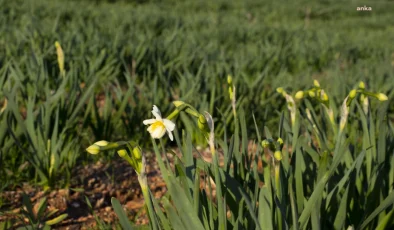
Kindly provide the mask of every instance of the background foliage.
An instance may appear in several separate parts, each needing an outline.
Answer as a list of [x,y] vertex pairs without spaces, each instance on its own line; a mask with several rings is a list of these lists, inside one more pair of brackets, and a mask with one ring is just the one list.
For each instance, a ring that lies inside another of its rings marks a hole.
[[[361,80],[366,82],[368,89],[384,93],[393,99],[394,75],[394,18],[392,14],[392,1],[371,2],[372,12],[358,12],[355,7],[365,5],[360,1],[344,2],[316,1],[275,1],[263,2],[255,0],[241,1],[131,1],[101,0],[92,1],[38,0],[16,1],[0,0],[0,108],[6,108],[0,114],[0,189],[10,188],[26,180],[48,188],[68,186],[71,178],[71,169],[78,163],[88,163],[84,148],[97,140],[134,139],[143,146],[151,143],[142,121],[149,116],[152,104],[157,104],[165,115],[173,109],[171,101],[182,100],[196,106],[197,110],[210,112],[216,120],[216,134],[224,134],[225,128],[234,131],[233,119],[222,122],[222,117],[231,117],[231,105],[225,102],[228,97],[227,75],[232,74],[237,90],[238,105],[246,110],[245,122],[249,138],[256,138],[257,128],[262,133],[264,127],[277,128],[280,120],[279,112],[286,109],[285,101],[274,89],[283,87],[290,92],[309,88],[313,79],[318,79],[338,107],[349,91]],[[59,40],[65,55],[65,76],[60,75],[54,42]],[[392,126],[394,106],[392,99],[379,113],[388,113],[388,124]],[[179,128],[186,128],[189,121],[184,115],[178,123]],[[201,135],[195,132],[192,139],[201,145],[205,143]],[[371,110],[374,115],[379,107],[372,100]],[[253,121],[252,112],[256,118],[258,126]]]

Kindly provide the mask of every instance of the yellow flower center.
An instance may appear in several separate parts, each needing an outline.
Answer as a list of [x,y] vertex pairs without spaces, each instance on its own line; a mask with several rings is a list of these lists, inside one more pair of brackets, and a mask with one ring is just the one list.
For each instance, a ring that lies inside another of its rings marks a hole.
[[156,130],[158,128],[165,128],[164,123],[163,122],[158,120],[159,121],[154,122],[151,126],[153,130]]

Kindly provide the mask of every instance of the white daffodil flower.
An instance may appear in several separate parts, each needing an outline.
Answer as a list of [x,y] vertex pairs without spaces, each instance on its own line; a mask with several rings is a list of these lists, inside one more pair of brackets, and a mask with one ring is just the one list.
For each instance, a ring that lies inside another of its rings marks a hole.
[[167,132],[171,141],[173,140],[173,136],[172,131],[173,131],[175,127],[175,123],[174,123],[170,120],[162,118],[161,113],[157,106],[153,104],[153,108],[152,113],[155,117],[155,119],[148,119],[143,121],[144,126],[145,125],[150,125],[147,130],[151,135],[154,139],[159,139],[164,136],[167,130]]

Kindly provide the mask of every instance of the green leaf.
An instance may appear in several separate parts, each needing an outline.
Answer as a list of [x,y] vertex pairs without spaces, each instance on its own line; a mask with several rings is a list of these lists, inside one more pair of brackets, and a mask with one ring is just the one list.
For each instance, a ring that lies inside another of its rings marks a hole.
[[125,211],[123,209],[120,203],[116,198],[112,197],[111,199],[111,203],[115,212],[117,215],[119,219],[121,225],[123,229],[133,229],[127,217],[127,215]]
[[258,218],[259,224],[261,227],[261,229],[268,230],[273,229],[272,216],[272,209],[271,204],[269,200],[271,199],[272,195],[268,187],[264,186],[263,186],[260,191],[259,200],[259,207]]
[[316,203],[321,197],[323,193],[323,191],[328,180],[330,175],[329,172],[326,172],[322,178],[318,183],[315,188],[310,198],[307,202],[303,211],[301,214],[300,219],[299,217],[300,228],[303,228],[306,224],[310,216],[312,211],[314,210]]
[[341,198],[339,207],[337,211],[337,214],[335,218],[334,225],[334,229],[342,229],[345,223],[346,218],[347,214],[348,195],[349,193],[349,184],[346,188],[345,192]]
[[68,217],[68,214],[63,214],[57,217],[52,219],[45,222],[48,225],[54,225],[61,222],[62,221]]
[[358,229],[364,229],[378,214],[387,208],[393,205],[394,203],[394,192],[391,192],[371,214],[367,217],[365,221],[364,220]]

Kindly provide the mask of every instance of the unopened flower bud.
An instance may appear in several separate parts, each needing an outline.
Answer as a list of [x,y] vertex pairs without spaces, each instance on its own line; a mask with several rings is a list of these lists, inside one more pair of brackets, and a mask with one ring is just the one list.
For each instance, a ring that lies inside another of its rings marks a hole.
[[388,100],[388,98],[385,94],[381,93],[380,92],[377,96],[378,100],[380,101],[384,101]]
[[299,91],[295,94],[295,98],[299,100],[300,98],[301,100],[304,96],[304,92],[303,91]]
[[229,88],[229,95],[231,101],[233,98],[233,90],[231,86]]
[[95,142],[95,143],[87,148],[86,151],[90,153],[91,154],[97,154],[99,153],[101,149],[100,147],[105,147],[110,143],[104,140],[101,141]]
[[133,156],[136,160],[140,160],[142,158],[142,154],[140,149],[139,147],[135,147],[133,150]]
[[104,140],[100,141],[99,141],[93,144],[100,146],[100,147],[104,147],[108,145],[110,143]]
[[180,105],[186,104],[182,101],[173,101],[173,104],[177,107],[182,106]]
[[93,154],[98,154],[100,151],[100,147],[96,145],[92,144],[94,145],[89,146],[86,150],[88,153]]
[[281,147],[282,147],[284,143],[282,138],[278,138],[277,142],[278,142]]
[[318,81],[319,80],[314,80],[313,84],[314,84],[315,87],[320,87],[320,85]]
[[210,131],[207,120],[206,119],[204,115],[200,114],[198,120],[198,126],[201,131],[209,132]]
[[127,151],[124,149],[120,149],[122,150],[118,150],[117,152],[120,157],[123,158],[127,155]]
[[352,90],[351,90],[349,94],[349,98],[352,99],[356,97],[357,92],[358,91],[354,89]]
[[231,75],[228,75],[227,77],[227,81],[229,85],[232,85],[233,84]]
[[327,94],[323,91],[322,90],[321,99],[324,101],[328,101],[329,99]]
[[316,96],[315,92],[311,90],[309,91],[308,92],[309,96],[313,98]]
[[365,89],[365,83],[362,81],[360,81],[359,86],[360,89]]
[[281,161],[282,159],[282,155],[281,151],[277,150],[276,152],[275,150],[274,157],[277,161]]
[[263,140],[262,143],[261,143],[263,148],[265,148],[269,147],[269,141],[267,140]]

